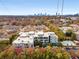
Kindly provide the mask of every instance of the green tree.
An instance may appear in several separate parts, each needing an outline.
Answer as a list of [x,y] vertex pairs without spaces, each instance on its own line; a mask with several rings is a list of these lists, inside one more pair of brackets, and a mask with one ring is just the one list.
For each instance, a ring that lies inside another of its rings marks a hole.
[[71,37],[73,33],[72,30],[67,30],[65,34],[67,37]]
[[11,36],[9,40],[10,42],[11,45],[14,39],[15,40],[16,39],[18,35],[16,34],[15,34]]
[[64,34],[59,28],[59,27],[54,24],[53,24],[50,22],[46,22],[45,24],[50,30],[50,32],[55,32],[55,33],[58,37],[59,41],[65,40],[64,39],[65,35]]
[[76,40],[76,34],[71,30],[67,30],[65,34],[67,40],[73,40],[71,41]]

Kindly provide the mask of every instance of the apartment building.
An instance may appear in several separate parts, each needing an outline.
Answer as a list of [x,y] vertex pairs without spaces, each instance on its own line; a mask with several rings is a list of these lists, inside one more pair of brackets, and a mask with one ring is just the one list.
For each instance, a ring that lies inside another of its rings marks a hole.
[[41,31],[33,32],[35,31],[31,31],[29,32],[20,32],[19,35],[20,35],[17,39],[12,42],[14,43],[12,43],[14,47],[34,47],[34,41],[37,40],[41,42],[43,43],[41,44],[45,44],[50,42],[51,43],[58,43],[58,36],[53,32],[45,32]]

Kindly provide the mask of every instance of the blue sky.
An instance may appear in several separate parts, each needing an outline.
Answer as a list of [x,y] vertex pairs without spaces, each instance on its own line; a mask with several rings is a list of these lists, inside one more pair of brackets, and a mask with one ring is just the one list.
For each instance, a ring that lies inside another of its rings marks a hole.
[[[35,14],[42,13],[44,14],[45,13],[52,15],[55,15],[57,10],[57,2],[58,0],[0,0],[0,15],[29,15],[33,14],[37,13]],[[63,14],[72,14],[79,13],[79,0],[64,0],[64,9]],[[59,13],[61,13],[61,4],[62,0],[59,0],[59,9]]]

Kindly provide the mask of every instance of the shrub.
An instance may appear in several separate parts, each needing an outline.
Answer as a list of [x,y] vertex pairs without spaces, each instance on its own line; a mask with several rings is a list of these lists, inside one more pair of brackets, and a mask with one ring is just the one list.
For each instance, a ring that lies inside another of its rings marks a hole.
[[41,47],[33,48],[26,48],[22,49],[22,51],[20,53],[16,54],[15,51],[17,51],[13,48],[10,48],[0,53],[0,59],[70,59],[70,57],[69,53],[64,50],[61,49],[63,48],[53,48],[49,46],[45,47],[47,48],[39,48]]

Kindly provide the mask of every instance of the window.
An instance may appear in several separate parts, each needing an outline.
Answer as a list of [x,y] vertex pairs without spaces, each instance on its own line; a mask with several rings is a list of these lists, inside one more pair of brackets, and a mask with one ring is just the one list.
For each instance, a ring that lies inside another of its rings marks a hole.
[[43,40],[39,40],[42,42],[43,42]]
[[43,37],[39,37],[39,39],[43,39]]
[[25,47],[28,48],[29,47],[28,44],[25,44]]
[[44,39],[48,39],[48,37],[44,37]]
[[36,36],[34,39],[38,39]]

